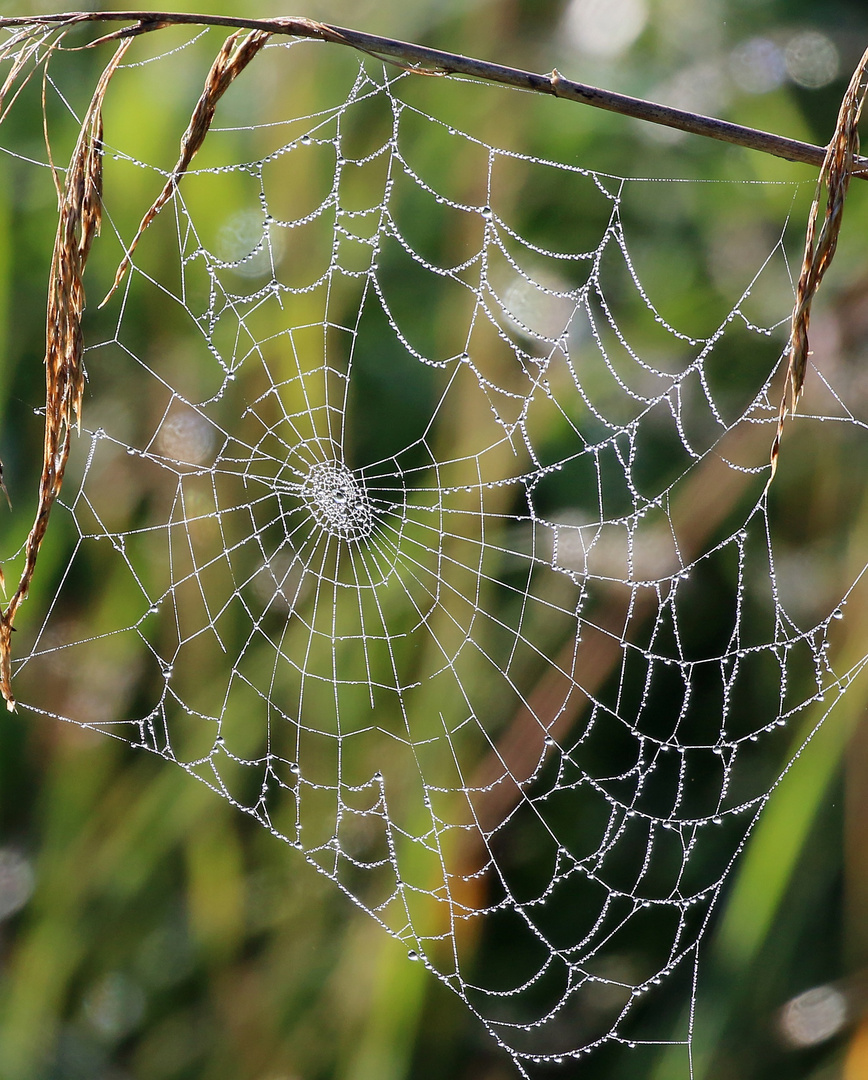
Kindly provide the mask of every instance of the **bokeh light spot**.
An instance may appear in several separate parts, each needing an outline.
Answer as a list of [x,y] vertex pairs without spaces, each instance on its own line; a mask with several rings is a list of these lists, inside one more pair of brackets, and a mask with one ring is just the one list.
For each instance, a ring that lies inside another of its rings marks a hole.
[[619,57],[638,37],[648,21],[648,10],[645,0],[573,0],[566,11],[566,32],[572,43],[583,53],[604,58]]

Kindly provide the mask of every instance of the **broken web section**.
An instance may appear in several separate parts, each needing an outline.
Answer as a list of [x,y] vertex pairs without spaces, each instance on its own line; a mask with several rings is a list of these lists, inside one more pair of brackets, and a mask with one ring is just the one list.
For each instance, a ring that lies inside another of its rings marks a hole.
[[[462,123],[464,102],[496,93],[453,80],[427,80],[307,43],[269,45],[226,100],[199,158],[139,245],[124,287],[86,327],[88,399],[54,528],[67,539],[48,594],[33,591],[13,670],[22,713],[99,729],[179,765],[305,856],[467,1003],[524,1074],[611,1045],[690,1041],[679,1011],[692,997],[699,942],[733,861],[787,761],[793,728],[811,730],[863,663],[835,668],[829,640],[858,581],[806,600],[779,569],[774,498],[764,494],[776,410],[770,386],[784,345],[793,293],[788,215],[811,195],[800,185],[624,179],[520,146],[536,116],[521,100],[505,126],[503,90],[481,123]],[[165,180],[173,145],[149,151],[135,123],[111,122],[155,86],[189,86],[194,47],[126,58],[106,102],[105,232],[87,287],[95,298]],[[828,416],[857,441],[864,426],[826,381],[807,402],[806,431]],[[52,73],[48,106],[75,118],[76,106]],[[695,221],[719,215],[711,254]],[[6,574],[22,558],[7,541]]]

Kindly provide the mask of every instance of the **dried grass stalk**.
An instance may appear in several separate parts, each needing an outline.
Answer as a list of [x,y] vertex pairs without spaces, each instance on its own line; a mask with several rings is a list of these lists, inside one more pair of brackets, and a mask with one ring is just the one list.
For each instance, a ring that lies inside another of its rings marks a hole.
[[16,612],[28,592],[53,505],[59,494],[68,457],[72,425],[80,426],[81,403],[84,385],[81,322],[85,304],[82,276],[91,246],[100,227],[102,202],[102,104],[111,78],[132,41],[122,41],[101,76],[80,129],[78,140],[68,168],[61,201],[49,280],[46,325],[46,407],[43,463],[36,516],[25,545],[25,564],[19,583],[8,605],[0,615],[0,691],[10,712],[15,710],[15,702],[11,686],[11,637]]
[[229,36],[221,48],[207,76],[202,94],[194,110],[187,128],[181,139],[179,157],[163,190],[142,219],[136,234],[118,268],[113,285],[100,306],[104,305],[111,297],[124,277],[141,236],[176,190],[179,182],[203,143],[212,123],[218,102],[230,85],[263,47],[271,35],[262,31],[253,31],[238,45],[240,31]]
[[[11,56],[13,61],[0,90],[0,123],[4,119],[9,110],[36,69],[35,64],[15,89],[15,85],[20,74],[26,70],[45,42],[48,35],[43,31],[34,32],[32,28],[26,27],[9,37],[0,49],[0,62]],[[11,100],[9,98],[10,92],[14,89]]]
[[[848,188],[859,153],[858,125],[868,89],[868,49],[854,72],[841,104],[834,135],[828,146],[808,220],[804,257],[792,317],[787,373],[778,418],[777,427],[770,454],[771,474],[768,481],[770,486],[776,472],[784,424],[788,411],[794,414],[803,390],[810,351],[808,335],[812,302],[824,275],[834,257]],[[820,203],[824,186],[827,192],[824,218],[818,234],[817,227]]]

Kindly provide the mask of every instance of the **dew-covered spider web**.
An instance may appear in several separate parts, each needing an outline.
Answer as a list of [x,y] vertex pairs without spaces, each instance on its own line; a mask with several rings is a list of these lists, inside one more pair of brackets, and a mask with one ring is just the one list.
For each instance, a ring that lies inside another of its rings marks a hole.
[[[776,482],[765,492],[804,216],[813,183],[702,178],[659,180],[653,164],[670,150],[625,125],[630,176],[583,158],[581,110],[452,79],[429,79],[318,43],[272,41],[222,100],[202,151],[138,246],[129,275],[102,311],[95,310],[140,219],[164,185],[218,39],[177,31],[136,41],[115,75],[105,103],[105,221],[88,272],[83,423],[13,646],[17,709],[28,724],[61,719],[107,733],[180,766],[295,849],[462,998],[526,1076],[612,1043],[682,1042],[689,1049],[700,942],[736,857],[792,755],[861,671],[864,655],[833,649],[864,571],[839,554],[840,573],[818,584],[799,561],[795,486],[824,440],[864,457],[864,398],[845,370],[810,373],[803,415],[788,429]],[[5,171],[26,193],[20,214],[51,214],[54,186],[42,137],[17,120],[42,94],[41,76],[28,83],[4,124]],[[44,89],[55,166],[65,162],[95,80],[79,74],[94,54],[55,53]],[[6,478],[17,514],[2,530],[6,582],[20,572],[41,453],[37,420],[21,422],[36,451],[5,447]]]

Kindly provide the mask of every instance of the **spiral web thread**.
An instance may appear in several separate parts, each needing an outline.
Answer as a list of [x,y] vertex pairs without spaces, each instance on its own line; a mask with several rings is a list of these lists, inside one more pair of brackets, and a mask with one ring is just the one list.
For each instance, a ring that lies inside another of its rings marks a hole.
[[[640,272],[630,228],[655,219],[655,197],[764,199],[774,185],[630,180],[496,146],[452,124],[449,103],[477,90],[442,79],[443,114],[420,107],[412,75],[354,61],[334,107],[236,124],[222,113],[208,138],[213,154],[247,141],[252,153],[193,168],[138,249],[130,276],[85,340],[90,395],[57,515],[71,540],[51,596],[27,604],[14,671],[20,711],[98,729],[176,763],[300,852],[462,998],[526,1075],[608,1043],[643,1044],[673,1039],[667,987],[693,1000],[699,941],[733,861],[792,753],[792,726],[806,738],[846,690],[865,659],[833,667],[829,644],[862,573],[830,598],[801,598],[777,551],[767,480],[774,390],[793,292],[784,220],[752,266],[728,263],[730,298],[701,331],[682,332],[654,307],[655,275]],[[166,175],[136,156],[135,134],[106,125],[105,209],[118,238],[107,262],[128,242],[142,206],[124,224],[122,202],[160,190]],[[824,379],[814,412],[861,438],[864,424]],[[297,57],[322,45],[269,45],[261,59],[288,80]],[[132,51],[114,90],[177,60],[173,49],[139,66]],[[475,958],[493,942],[510,957],[493,975]],[[128,327],[149,310],[155,340],[142,342]],[[48,93],[72,108],[52,75]],[[802,189],[781,184],[785,207]],[[22,557],[6,539],[7,569]],[[6,148],[20,166],[34,155]]]

